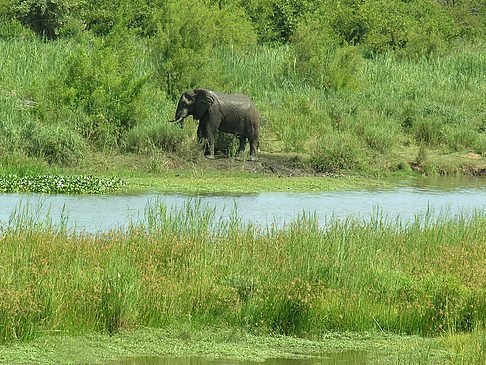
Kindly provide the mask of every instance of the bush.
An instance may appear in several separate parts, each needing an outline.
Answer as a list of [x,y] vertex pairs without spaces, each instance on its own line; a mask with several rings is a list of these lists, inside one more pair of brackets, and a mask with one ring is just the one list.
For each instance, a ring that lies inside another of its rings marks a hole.
[[472,130],[466,126],[460,126],[447,125],[444,129],[443,134],[444,142],[451,150],[455,151],[459,151],[462,149],[474,147],[477,143],[479,139],[478,133],[476,131]]
[[215,152],[220,153],[226,156],[230,157],[234,157],[237,155],[239,146],[239,140],[237,136],[233,134],[220,131],[217,131],[215,138]]
[[365,152],[362,147],[362,141],[355,135],[348,132],[337,132],[333,131],[323,136],[317,143],[311,153],[310,165],[318,171],[327,172],[336,172],[342,170],[359,170],[364,166],[366,157]]
[[363,59],[357,47],[351,46],[346,46],[338,49],[336,51],[331,57],[329,62],[328,79],[328,85],[333,88],[339,91],[348,89],[353,90],[358,89],[363,83],[359,75],[359,70]]
[[72,166],[77,164],[88,154],[89,150],[85,140],[71,128],[66,126],[46,126],[35,123],[31,123],[26,125],[22,133],[23,147],[30,156],[36,157],[40,157],[52,164],[57,164],[67,166]]
[[240,8],[232,6],[220,7],[201,0],[169,0],[164,10],[160,20],[161,25],[152,45],[154,50],[153,56],[159,81],[163,86],[170,97],[176,100],[184,90],[199,87],[207,87],[214,88],[215,83],[212,78],[219,79],[220,71],[212,54],[213,49],[217,46],[228,44],[241,49],[245,49],[256,42],[256,35],[249,20]]
[[146,152],[152,149],[160,149],[167,152],[174,152],[178,151],[187,135],[184,131],[174,124],[169,123],[165,121],[158,121],[137,126],[127,132],[123,139],[122,144],[124,149],[131,152]]
[[32,39],[35,37],[35,33],[31,30],[25,27],[17,20],[4,19],[0,14],[0,39],[8,40],[18,38],[27,38]]
[[130,43],[130,35],[121,28],[116,28],[106,39],[94,39],[80,46],[72,56],[68,59],[64,68],[61,72],[61,80],[52,80],[50,87],[55,97],[74,111],[84,113],[88,118],[77,118],[84,124],[76,127],[83,132],[83,136],[100,148],[117,145],[122,134],[133,127],[144,116],[143,99],[143,89],[148,77],[139,74],[138,69],[140,59],[135,46]]
[[369,148],[373,150],[383,154],[387,152],[392,146],[396,141],[398,133],[394,129],[392,125],[388,124],[383,120],[379,120],[376,122],[369,122],[365,124],[363,132],[363,137],[365,141]]
[[333,31],[328,23],[323,22],[319,14],[317,16],[307,19],[300,24],[292,40],[292,43],[295,55],[296,66],[300,74],[315,87],[326,88],[332,88],[337,90],[352,89],[358,89],[362,83],[359,74],[359,70],[362,63],[362,56],[360,51],[357,47],[350,45],[338,45],[338,40],[332,35]]
[[12,6],[13,11],[18,19],[19,20],[35,32],[48,39],[56,39],[66,17],[69,8],[66,0],[15,0]]
[[443,124],[439,118],[435,118],[418,118],[414,123],[412,128],[412,132],[417,142],[421,142],[425,143],[430,146],[435,146],[439,145],[443,138],[442,128]]
[[[431,54],[458,37],[461,32],[460,27],[454,23],[454,19],[448,10],[433,0],[404,1],[398,0],[372,0],[368,1],[352,0],[347,1],[331,0],[322,0],[322,4],[310,15],[303,18],[297,29],[296,34],[301,33],[306,35],[297,37],[297,42],[304,37],[309,42],[311,53],[310,58],[317,56],[316,53],[323,53],[318,49],[323,49],[323,43],[341,45],[361,45],[367,55],[399,49],[410,55]],[[317,50],[312,50],[313,43]]]
[[161,7],[165,1],[139,0],[135,2],[120,0],[85,0],[77,10],[77,17],[81,18],[86,25],[86,27],[97,35],[104,36],[108,35],[118,23],[122,23],[127,29],[131,29],[137,34],[145,36],[151,36],[155,34],[157,29],[155,21],[155,17],[156,9]]
[[337,46],[336,42],[332,37],[332,32],[327,23],[320,21],[319,17],[314,16],[304,20],[300,23],[292,39],[292,44],[295,55],[295,60],[291,60],[295,65],[300,75],[317,87],[327,87],[326,75],[328,68],[329,59]]

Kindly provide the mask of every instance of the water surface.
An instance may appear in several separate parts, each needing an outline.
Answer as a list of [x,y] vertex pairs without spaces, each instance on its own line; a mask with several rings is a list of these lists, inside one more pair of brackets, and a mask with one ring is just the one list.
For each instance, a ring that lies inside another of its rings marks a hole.
[[334,353],[320,354],[319,357],[308,359],[269,359],[262,362],[229,360],[211,360],[199,357],[174,358],[158,357],[135,357],[105,363],[108,365],[339,365],[358,365],[367,364],[367,356],[366,352],[360,351],[349,350]]
[[7,225],[12,216],[18,216],[26,211],[37,220],[49,220],[56,224],[67,223],[68,228],[78,231],[101,232],[128,226],[129,224],[144,221],[146,208],[162,201],[169,209],[179,209],[195,201],[214,210],[216,218],[226,219],[233,214],[235,209],[242,222],[266,226],[270,224],[282,225],[296,220],[303,212],[314,213],[321,224],[331,219],[345,219],[349,217],[367,220],[380,214],[393,220],[397,219],[406,222],[428,215],[434,217],[441,216],[451,218],[478,210],[486,210],[486,178],[434,178],[406,181],[396,188],[384,190],[366,189],[336,192],[316,193],[266,193],[235,195],[200,195],[196,197],[182,194],[154,192],[136,195],[104,195],[82,196],[29,194],[0,194],[0,224]]

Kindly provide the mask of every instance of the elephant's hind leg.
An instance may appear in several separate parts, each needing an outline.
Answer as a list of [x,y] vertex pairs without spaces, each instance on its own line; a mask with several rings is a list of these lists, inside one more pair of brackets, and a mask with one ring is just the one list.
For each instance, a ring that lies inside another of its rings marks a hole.
[[250,158],[252,161],[256,161],[257,159],[257,158],[258,140],[250,139],[249,138],[250,144]]

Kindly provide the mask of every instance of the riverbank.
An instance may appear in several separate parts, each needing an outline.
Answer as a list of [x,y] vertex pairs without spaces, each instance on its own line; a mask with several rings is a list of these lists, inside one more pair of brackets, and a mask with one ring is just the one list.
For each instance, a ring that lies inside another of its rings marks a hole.
[[[293,154],[269,153],[261,153],[258,161],[239,160],[221,156],[214,160],[208,160],[201,156],[193,161],[184,161],[173,155],[145,154],[91,153],[79,166],[73,167],[50,166],[38,160],[14,157],[7,161],[0,161],[0,175],[33,176],[43,175],[72,177],[89,176],[101,177],[107,181],[122,181],[121,190],[125,192],[144,192],[151,191],[192,193],[227,193],[290,192],[313,192],[340,191],[356,189],[381,189],[392,188],[404,180],[416,180],[426,176],[483,176],[486,169],[486,157],[472,154],[442,155],[438,153],[429,156],[428,160],[433,162],[437,173],[427,174],[418,173],[423,166],[411,162],[403,165],[401,169],[393,172],[360,172],[324,173],[316,171],[301,161],[303,157]],[[90,193],[90,189],[81,189],[73,187],[74,192]],[[20,186],[18,191],[28,191],[27,187]]]
[[[99,154],[93,153],[79,166],[70,168],[50,166],[39,161],[29,159],[14,161],[10,164],[0,165],[0,175],[33,176],[45,175],[54,176],[97,176],[109,181],[115,180],[124,182],[118,190],[125,192],[140,192],[153,191],[195,193],[221,193],[300,192],[339,191],[366,188],[385,188],[394,186],[401,177],[391,176],[386,179],[377,179],[373,176],[350,174],[323,174],[299,165],[293,156],[274,154],[262,154],[258,161],[244,161],[228,158],[219,158],[211,161],[201,157],[193,162],[181,161],[174,157],[132,154]],[[28,191],[28,186],[20,186],[18,191]],[[80,192],[90,193],[89,189]]]

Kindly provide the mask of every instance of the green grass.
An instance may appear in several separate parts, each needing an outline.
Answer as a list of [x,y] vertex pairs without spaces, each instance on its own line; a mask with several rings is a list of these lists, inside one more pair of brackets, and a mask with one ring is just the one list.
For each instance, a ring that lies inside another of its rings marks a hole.
[[2,343],[36,338],[45,331],[57,331],[82,334],[94,332],[109,333],[146,326],[156,328],[189,324],[199,328],[210,326],[235,328],[259,335],[289,335],[317,339],[328,331],[347,332],[384,331],[390,333],[428,336],[468,332],[483,328],[486,306],[482,268],[484,260],[485,220],[482,214],[435,222],[426,219],[395,228],[378,216],[368,224],[349,219],[344,222],[330,221],[320,228],[310,215],[280,229],[271,226],[261,228],[242,224],[236,216],[222,222],[209,210],[195,201],[179,211],[168,211],[164,205],[158,203],[146,209],[147,223],[130,226],[127,232],[115,231],[100,235],[77,235],[29,220],[26,213],[13,218],[9,227],[3,227],[0,250],[0,339]]

